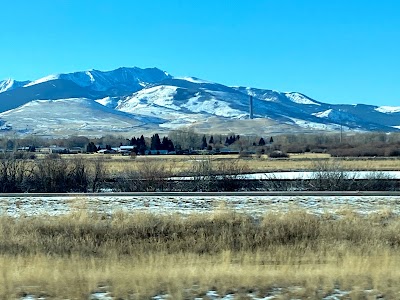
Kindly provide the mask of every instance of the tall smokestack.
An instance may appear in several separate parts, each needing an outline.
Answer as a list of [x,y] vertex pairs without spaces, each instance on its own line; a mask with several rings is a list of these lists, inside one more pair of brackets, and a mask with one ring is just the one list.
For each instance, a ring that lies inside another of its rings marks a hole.
[[249,119],[253,119],[253,96],[250,96],[249,103]]

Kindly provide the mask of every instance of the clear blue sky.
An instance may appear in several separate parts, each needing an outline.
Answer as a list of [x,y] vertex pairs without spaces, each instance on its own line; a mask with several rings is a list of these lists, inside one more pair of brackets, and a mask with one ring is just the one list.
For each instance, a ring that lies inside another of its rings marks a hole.
[[10,77],[19,80],[32,80],[51,74],[91,69],[110,70],[121,66],[158,67],[175,76],[193,76],[229,85],[239,85],[286,91],[298,91],[318,100],[331,103],[358,103],[400,106],[400,94],[398,90],[400,83],[400,0],[246,0],[204,0],[200,1],[182,0],[151,0],[147,1],[119,0],[14,0],[2,2],[0,8],[1,45],[0,80]]

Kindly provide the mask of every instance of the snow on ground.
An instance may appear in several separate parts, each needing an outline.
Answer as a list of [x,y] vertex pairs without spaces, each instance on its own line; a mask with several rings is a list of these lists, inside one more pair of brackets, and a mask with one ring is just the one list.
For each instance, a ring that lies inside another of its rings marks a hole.
[[114,108],[118,106],[120,101],[122,101],[117,97],[105,97],[105,98],[94,100],[98,103],[102,105],[110,108]]
[[204,80],[194,77],[175,77],[175,79],[178,79],[188,81],[193,83],[206,84],[212,84],[213,82],[208,81]]
[[[298,286],[292,286],[294,287],[282,288],[274,287],[267,290],[263,293],[256,291],[242,294],[238,297],[234,293],[230,293],[223,295],[214,290],[210,290],[205,293],[205,296],[192,298],[195,300],[201,300],[205,299],[210,300],[232,300],[237,299],[260,300],[287,299],[287,296],[294,290],[302,290],[305,288]],[[350,291],[347,291],[338,289],[334,289],[321,299],[324,300],[350,299]],[[91,300],[111,300],[115,299],[110,292],[105,291],[103,292],[95,292],[90,295],[88,299]],[[385,299],[377,290],[365,290],[363,294],[370,299]],[[172,300],[173,298],[167,294],[160,294],[149,298],[152,300]],[[38,298],[33,295],[27,295],[19,299],[21,300],[32,300],[47,299],[45,298]],[[260,296],[259,294],[265,294],[264,296]]]
[[400,106],[382,106],[375,108],[375,111],[379,111],[378,112],[390,114],[391,113],[396,113],[400,112]]
[[307,97],[299,93],[295,92],[290,92],[292,93],[285,93],[285,97],[286,96],[292,101],[299,104],[312,105],[320,105],[320,104],[313,101]]
[[218,208],[230,209],[234,211],[243,212],[256,216],[261,216],[268,212],[286,212],[295,208],[304,209],[313,214],[331,213],[336,214],[344,209],[348,209],[361,214],[367,214],[388,209],[400,215],[400,196],[118,196],[100,196],[83,196],[79,198],[71,196],[65,197],[0,197],[0,214],[16,217],[27,216],[47,215],[54,216],[66,214],[77,209],[84,209],[100,213],[111,214],[116,211],[133,212],[147,212],[159,214],[175,214],[187,215],[193,213],[209,213]]
[[3,81],[0,81],[0,93],[4,92],[12,88],[13,84],[14,84],[14,80],[12,79],[7,79]]
[[312,115],[313,115],[320,118],[328,118],[332,112],[332,109],[328,109],[328,110],[316,113],[312,113]]
[[[293,172],[289,171],[287,172],[282,172],[262,173],[244,174],[240,176],[244,179],[255,179],[259,180],[276,179],[284,179],[288,180],[301,179],[312,179],[318,176],[323,174],[324,172],[303,171],[297,172]],[[342,172],[338,171],[341,173],[347,178],[356,179],[381,178],[396,179],[400,179],[400,171],[356,171]],[[335,173],[335,171],[331,172],[325,172],[325,174],[329,175],[329,173]]]
[[217,98],[213,97],[209,99],[200,101],[201,96],[193,97],[188,100],[186,104],[182,105],[182,107],[186,108],[192,112],[197,113],[207,113],[213,115],[231,118],[234,117],[239,117],[243,115],[243,112],[239,110],[231,108],[228,102],[218,100]]
[[48,81],[55,80],[60,78],[60,74],[52,74],[34,81],[31,82],[23,86],[26,87],[27,87],[41,83],[47,82]]
[[294,118],[290,118],[295,124],[305,129],[319,130],[323,130],[332,131],[340,129],[340,125],[334,124],[327,124],[312,122]]
[[[390,179],[400,179],[400,171],[343,171],[322,172],[304,171],[288,171],[286,172],[279,172],[261,173],[241,174],[237,176],[237,179],[248,180],[293,180],[312,179],[325,174],[327,177],[330,174],[339,173],[345,177],[343,178],[356,179],[385,178]],[[194,180],[194,177],[187,176],[185,177],[172,177],[168,179],[175,180]]]
[[176,105],[172,102],[177,90],[177,87],[165,85],[161,85],[141,90],[135,93],[130,97],[119,105],[116,109],[130,113],[137,113],[136,109],[142,106],[156,105],[160,107],[167,108],[175,110],[180,110],[180,107]]

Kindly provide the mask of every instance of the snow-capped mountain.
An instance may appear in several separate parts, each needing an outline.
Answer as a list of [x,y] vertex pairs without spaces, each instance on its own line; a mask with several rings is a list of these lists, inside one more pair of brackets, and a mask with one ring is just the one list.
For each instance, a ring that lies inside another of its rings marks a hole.
[[[364,131],[398,131],[400,127],[400,107],[381,107],[369,105],[334,105],[318,101],[298,92],[285,92],[247,87],[231,87],[194,77],[174,77],[158,69],[120,68],[115,70],[106,72],[94,70],[64,74],[50,75],[32,82],[18,82],[11,80],[0,82],[0,128],[0,132],[12,131],[42,134],[49,131],[53,134],[75,134],[98,135],[102,133],[127,133],[166,132],[170,130],[189,126],[202,132],[252,134],[264,134],[288,132],[329,131],[342,129]],[[249,120],[249,99],[251,95],[253,99],[253,111],[254,119]]]
[[131,68],[119,68],[115,70],[103,72],[102,71],[94,70],[64,74],[60,74],[50,75],[28,83],[24,86],[27,87],[41,83],[60,79],[72,81],[79,86],[85,88],[89,88],[92,90],[100,92],[108,92],[114,94],[122,94],[128,92],[135,92],[150,84],[158,82],[171,77],[169,74],[156,68],[141,69],[136,67]]
[[10,78],[2,81],[0,81],[0,93],[12,90],[17,88],[22,87],[30,83],[30,81],[16,81]]

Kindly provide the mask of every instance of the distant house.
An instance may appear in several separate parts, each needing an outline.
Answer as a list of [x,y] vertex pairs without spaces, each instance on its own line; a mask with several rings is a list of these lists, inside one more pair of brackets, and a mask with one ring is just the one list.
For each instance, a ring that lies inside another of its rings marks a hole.
[[46,147],[36,148],[36,152],[44,153],[48,154],[55,153],[62,154],[66,154],[70,153],[70,150],[67,148],[63,147],[59,147],[55,145],[52,146],[48,147]]
[[132,152],[136,147],[137,146],[120,146],[119,149],[121,151],[130,151]]
[[83,149],[80,147],[73,147],[69,149],[69,153],[74,154],[83,153]]
[[22,152],[33,152],[35,151],[35,147],[31,146],[22,146],[24,147],[19,147],[18,146],[17,151]]
[[67,154],[71,153],[70,152],[70,150],[68,148],[55,146],[50,146],[49,149],[49,153]]
[[102,149],[98,151],[97,152],[97,153],[104,154],[114,154],[118,152],[112,149]]
[[217,150],[216,149],[216,153],[221,154],[239,154],[239,151],[238,150],[234,150],[226,147],[227,148],[221,148]]
[[169,153],[168,150],[147,150],[145,153],[145,154],[150,155],[167,155]]

